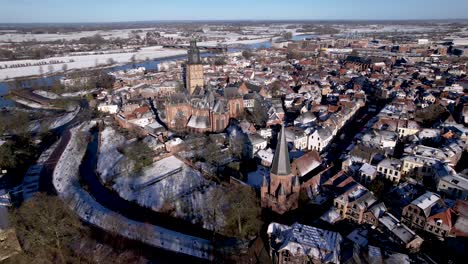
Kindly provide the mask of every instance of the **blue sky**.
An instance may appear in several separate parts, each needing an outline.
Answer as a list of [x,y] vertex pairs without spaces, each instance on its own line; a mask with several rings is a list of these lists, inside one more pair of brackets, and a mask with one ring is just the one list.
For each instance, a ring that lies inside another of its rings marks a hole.
[[132,21],[167,20],[268,20],[287,19],[330,20],[343,19],[347,20],[384,19],[427,19],[468,18],[468,0],[328,0],[197,0],[75,0],[71,1],[63,0],[0,0],[0,23],[58,22],[109,22]]

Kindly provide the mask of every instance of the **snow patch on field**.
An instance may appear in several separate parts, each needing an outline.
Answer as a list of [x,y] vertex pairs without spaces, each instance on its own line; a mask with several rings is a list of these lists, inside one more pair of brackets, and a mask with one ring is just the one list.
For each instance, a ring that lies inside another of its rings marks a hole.
[[111,180],[113,176],[119,172],[120,168],[118,164],[124,157],[117,149],[118,147],[126,142],[126,140],[124,136],[120,134],[111,127],[106,127],[100,134],[100,144],[97,162],[97,171],[100,177],[102,182],[107,183]]

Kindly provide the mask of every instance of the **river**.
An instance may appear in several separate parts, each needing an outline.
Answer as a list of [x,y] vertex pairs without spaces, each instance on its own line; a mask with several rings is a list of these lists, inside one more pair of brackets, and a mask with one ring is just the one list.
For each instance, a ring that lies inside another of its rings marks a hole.
[[[137,67],[144,67],[148,70],[153,70],[157,69],[158,65],[164,62],[178,60],[186,59],[187,55],[179,55],[177,56],[167,57],[135,63],[130,63],[106,68],[107,71],[111,71],[126,70],[131,69]],[[21,88],[29,88],[34,86],[38,87],[45,86],[50,86],[56,80],[63,78],[65,76],[62,74],[52,75],[53,76],[31,78],[20,81]],[[235,48],[229,48],[227,52],[235,52],[247,49],[251,49],[254,50],[264,48],[272,48],[272,41],[266,41],[262,42],[239,45]],[[0,108],[10,106],[14,106],[14,102],[3,97],[8,94],[9,87],[8,86],[8,82],[0,82]],[[314,38],[318,38],[316,35],[308,34],[302,34],[293,36],[292,41],[297,41]],[[208,53],[204,53],[200,56],[205,57],[215,56],[217,54]]]

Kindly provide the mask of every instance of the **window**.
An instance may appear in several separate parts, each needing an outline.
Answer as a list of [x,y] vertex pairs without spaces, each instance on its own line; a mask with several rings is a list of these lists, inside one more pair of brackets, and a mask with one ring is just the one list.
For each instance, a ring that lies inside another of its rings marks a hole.
[[394,175],[397,176],[398,176],[398,171],[394,171]]

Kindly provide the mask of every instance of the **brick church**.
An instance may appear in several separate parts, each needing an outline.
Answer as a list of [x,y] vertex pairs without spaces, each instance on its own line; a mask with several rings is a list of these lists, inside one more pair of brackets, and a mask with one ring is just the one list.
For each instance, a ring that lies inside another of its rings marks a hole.
[[166,123],[170,129],[181,131],[187,131],[199,133],[210,132],[221,132],[228,126],[230,118],[239,118],[244,112],[244,107],[242,95],[235,89],[228,87],[224,89],[222,94],[212,91],[204,86],[204,76],[203,67],[200,56],[200,51],[196,44],[196,41],[191,41],[190,47],[188,51],[188,59],[185,68],[185,76],[186,92],[172,95],[165,105]]
[[277,145],[270,172],[270,183],[264,176],[261,188],[261,203],[263,208],[269,208],[273,211],[282,214],[290,210],[296,209],[298,206],[299,194],[301,190],[301,185],[299,180],[299,176],[297,176],[293,173],[290,161],[284,126],[283,124],[279,133]]

